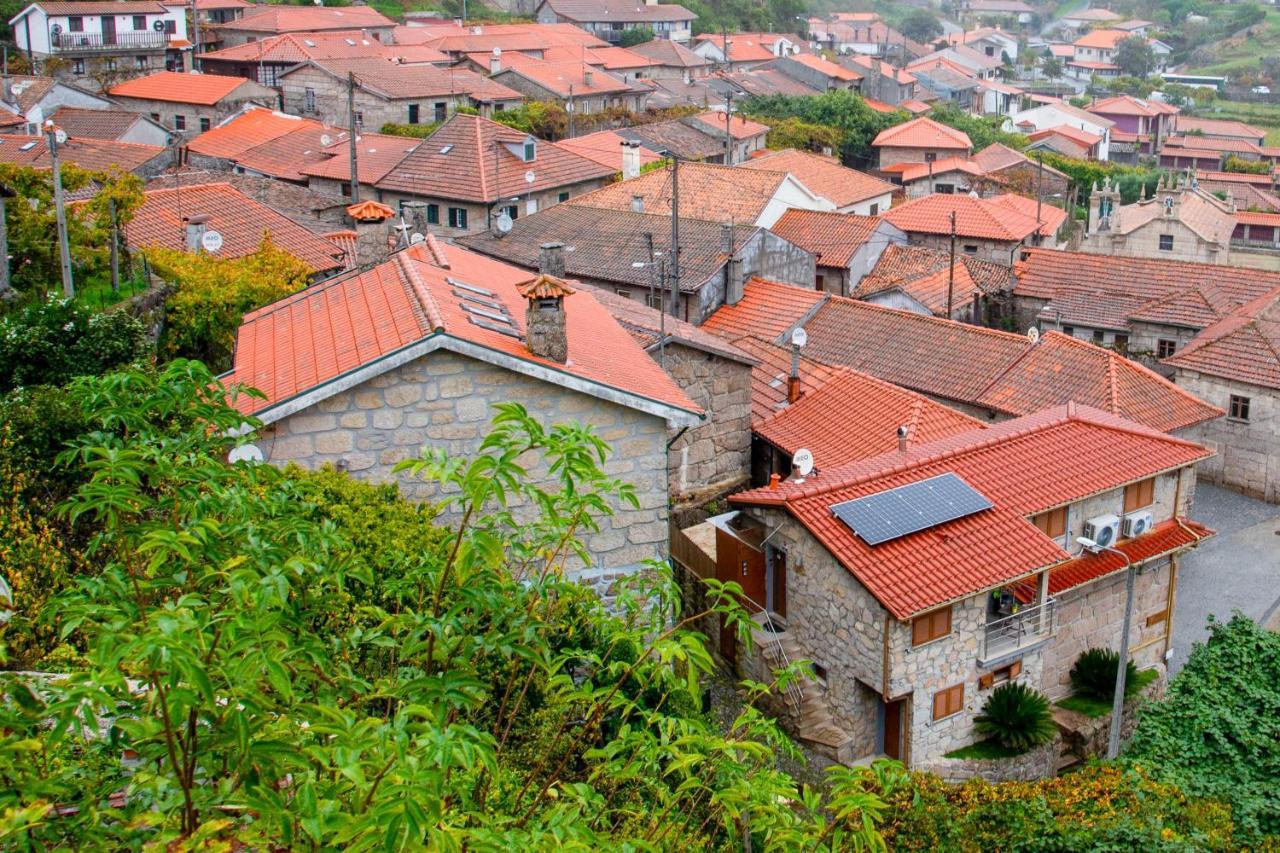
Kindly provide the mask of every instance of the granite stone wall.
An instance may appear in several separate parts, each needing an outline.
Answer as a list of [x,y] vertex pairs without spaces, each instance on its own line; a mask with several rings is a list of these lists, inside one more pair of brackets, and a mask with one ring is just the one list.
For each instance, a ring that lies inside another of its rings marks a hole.
[[[1228,412],[1227,416],[1194,427],[1187,437],[1216,451],[1215,456],[1199,464],[1197,472],[1209,482],[1222,484],[1274,503],[1280,503],[1280,391],[1179,368],[1176,374],[1176,383],[1201,399]],[[1249,417],[1248,421],[1230,418],[1230,399],[1233,395],[1249,398]]]
[[1060,738],[1056,737],[1049,742],[1017,756],[1000,759],[960,759],[942,758],[917,768],[934,773],[949,782],[960,783],[976,777],[992,782],[1013,781],[1032,781],[1054,776],[1061,746]]
[[[615,503],[616,515],[601,520],[601,531],[581,536],[595,563],[587,567],[570,560],[570,568],[590,570],[582,578],[608,593],[617,570],[635,567],[644,560],[664,557],[667,551],[667,425],[663,419],[500,367],[442,350],[406,364],[276,422],[265,431],[261,445],[268,460],[278,465],[293,462],[310,469],[329,464],[349,470],[353,476],[379,482],[396,482],[405,496],[430,502],[442,496],[436,486],[392,472],[396,463],[419,454],[424,446],[442,449],[455,456],[474,457],[490,426],[494,403],[520,402],[545,425],[574,420],[591,425],[614,449],[603,470],[634,485],[639,508]],[[545,466],[536,459],[523,460],[535,480],[547,482]],[[518,520],[534,517],[533,507],[512,507]],[[446,510],[439,522],[448,526],[458,521],[454,510]]]
[[[669,452],[672,497],[676,504],[693,504],[722,495],[744,483],[749,475],[751,436],[751,366],[678,344],[669,344],[661,358],[666,371],[694,402],[706,412],[707,418],[702,424],[679,433]],[[652,354],[656,361],[661,357],[656,351]]]

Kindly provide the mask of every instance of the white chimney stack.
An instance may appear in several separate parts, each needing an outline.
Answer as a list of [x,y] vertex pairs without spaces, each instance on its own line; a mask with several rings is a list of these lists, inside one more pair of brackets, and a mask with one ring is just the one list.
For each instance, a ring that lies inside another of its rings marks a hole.
[[495,75],[502,70],[502,61],[501,56],[502,52],[500,47],[494,47],[489,62],[489,71],[491,75]]
[[623,180],[638,177],[641,170],[640,143],[632,140],[626,140],[621,143],[622,149],[622,176]]

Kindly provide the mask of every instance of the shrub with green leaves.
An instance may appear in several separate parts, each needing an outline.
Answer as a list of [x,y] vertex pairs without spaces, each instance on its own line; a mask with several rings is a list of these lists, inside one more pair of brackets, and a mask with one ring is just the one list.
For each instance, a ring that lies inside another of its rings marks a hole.
[[1057,733],[1047,697],[1035,690],[1019,682],[1009,682],[995,688],[985,702],[982,713],[975,717],[975,729],[981,734],[1012,750],[1024,751],[1052,740]]
[[[1104,701],[1110,701],[1114,698],[1119,658],[1119,653],[1114,650],[1102,648],[1090,648],[1080,655],[1070,671],[1070,680],[1075,690],[1079,693],[1091,696]],[[1137,669],[1133,661],[1127,661],[1125,693],[1126,699],[1134,697],[1140,688]]]
[[61,385],[78,376],[100,374],[122,365],[148,357],[150,350],[142,323],[125,311],[94,313],[66,299],[56,298],[34,304],[0,320],[0,393],[19,387],[41,385]]

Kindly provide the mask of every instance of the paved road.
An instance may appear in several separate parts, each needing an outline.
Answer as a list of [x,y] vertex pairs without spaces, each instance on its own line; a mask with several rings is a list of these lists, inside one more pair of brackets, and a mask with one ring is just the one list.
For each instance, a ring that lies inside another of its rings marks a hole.
[[1280,628],[1280,557],[1280,506],[1249,498],[1225,489],[1201,483],[1196,488],[1194,518],[1219,532],[1217,536],[1183,558],[1179,575],[1174,631],[1174,656],[1170,663],[1170,671],[1176,673],[1184,663],[1193,644],[1207,637],[1206,623],[1209,614],[1227,620],[1236,609],[1272,628]]

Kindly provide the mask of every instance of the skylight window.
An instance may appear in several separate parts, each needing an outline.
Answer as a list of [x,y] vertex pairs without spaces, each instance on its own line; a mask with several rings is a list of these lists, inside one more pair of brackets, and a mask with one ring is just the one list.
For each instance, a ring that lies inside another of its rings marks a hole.
[[37,145],[37,141],[32,141],[24,144],[20,146],[20,150],[25,152],[31,150]]
[[453,144],[447,144],[438,152],[442,155],[447,155],[453,150],[454,146]]

